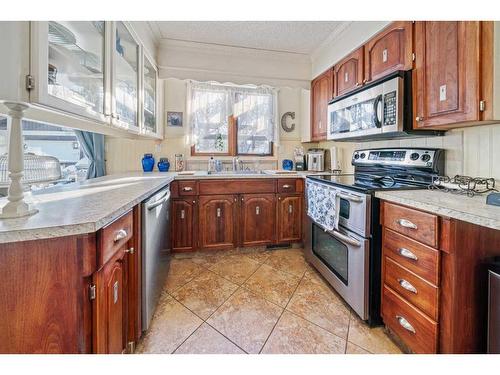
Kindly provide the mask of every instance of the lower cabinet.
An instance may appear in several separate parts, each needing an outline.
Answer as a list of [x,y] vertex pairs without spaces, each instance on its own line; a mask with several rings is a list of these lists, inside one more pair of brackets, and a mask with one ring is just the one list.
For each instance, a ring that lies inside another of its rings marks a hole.
[[302,232],[302,195],[289,195],[282,194],[278,195],[277,210],[277,243],[300,241]]
[[123,247],[99,271],[94,274],[94,280],[96,291],[94,314],[95,333],[94,338],[94,352],[101,354],[110,353],[114,354],[118,353],[122,353],[126,351],[126,346],[127,328],[125,323],[126,319],[127,295],[126,285],[127,273],[127,269],[125,265],[126,247]]
[[172,201],[171,214],[172,246],[172,250],[180,252],[185,251],[191,251],[195,249],[196,244],[195,221],[197,217],[197,197],[192,197],[185,199],[175,199]]
[[245,194],[241,196],[241,222],[240,229],[242,246],[252,246],[273,244],[275,237],[276,198],[275,194]]
[[236,241],[235,228],[235,223],[237,211],[237,195],[215,195],[213,196],[200,196],[199,201],[199,224],[198,229],[199,247],[202,249],[214,249],[233,248]]
[[[281,243],[298,242],[302,241],[303,183],[302,179],[290,179],[234,180],[225,179],[208,181],[186,180],[174,181],[171,186],[173,196],[171,213],[172,241],[173,252],[182,252],[199,250],[220,250],[243,246],[262,246]],[[188,186],[190,190],[183,190]]]

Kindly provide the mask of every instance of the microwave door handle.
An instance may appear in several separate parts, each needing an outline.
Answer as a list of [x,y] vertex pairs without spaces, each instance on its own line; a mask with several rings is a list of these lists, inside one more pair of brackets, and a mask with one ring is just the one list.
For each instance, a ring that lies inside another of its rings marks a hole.
[[373,104],[373,109],[374,113],[373,117],[374,123],[377,128],[381,128],[382,124],[381,119],[380,120],[378,114],[378,110],[379,104],[381,104],[383,98],[382,94],[381,94],[377,96]]

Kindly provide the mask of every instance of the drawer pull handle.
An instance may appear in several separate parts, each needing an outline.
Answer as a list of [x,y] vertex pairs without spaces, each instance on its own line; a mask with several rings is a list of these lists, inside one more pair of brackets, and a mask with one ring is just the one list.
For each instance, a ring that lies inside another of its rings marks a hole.
[[282,186],[284,189],[288,189],[291,188],[291,185],[285,184]]
[[417,261],[418,259],[418,258],[414,253],[409,250],[405,248],[399,248],[398,251],[399,254],[404,257],[410,259]]
[[113,302],[115,305],[118,301],[119,297],[119,285],[118,281],[115,281],[114,285],[113,283]]
[[404,317],[400,316],[396,316],[396,318],[398,321],[398,322],[403,328],[412,333],[415,334],[416,332],[414,328]]
[[398,219],[397,222],[399,225],[405,228],[414,229],[416,230],[418,228],[417,225],[410,221],[406,219]]
[[115,243],[127,237],[128,233],[125,229],[120,229],[116,234],[114,240]]
[[417,294],[417,290],[411,283],[404,279],[398,279],[398,282],[402,288],[415,294]]
[[185,187],[184,186],[183,191],[188,192],[193,190],[193,188],[188,186],[189,187]]

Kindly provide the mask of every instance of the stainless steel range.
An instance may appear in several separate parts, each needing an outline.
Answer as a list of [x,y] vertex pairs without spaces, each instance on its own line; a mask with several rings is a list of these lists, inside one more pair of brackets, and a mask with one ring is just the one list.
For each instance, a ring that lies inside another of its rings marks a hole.
[[[373,326],[381,323],[380,310],[381,239],[381,229],[379,221],[379,200],[373,195],[376,190],[426,189],[434,177],[444,172],[444,151],[440,149],[406,148],[391,148],[389,149],[369,149],[354,151],[351,162],[355,167],[355,174],[337,176],[331,175],[307,176],[310,181],[326,185],[335,191],[337,205],[338,229],[328,230],[318,222],[309,218],[306,226],[305,247],[306,257],[346,301],[361,318]],[[309,198],[308,185],[306,183],[306,197]]]

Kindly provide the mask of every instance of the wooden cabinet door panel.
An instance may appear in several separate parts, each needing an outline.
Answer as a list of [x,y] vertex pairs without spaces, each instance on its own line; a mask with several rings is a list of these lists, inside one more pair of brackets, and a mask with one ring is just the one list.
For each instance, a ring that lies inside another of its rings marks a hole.
[[221,248],[230,248],[235,246],[235,241],[236,196],[232,195],[217,195],[213,196],[201,196],[199,199],[199,238],[200,248],[204,249]]
[[365,44],[365,82],[375,80],[397,70],[411,70],[413,63],[412,59],[413,47],[413,31],[413,25],[411,21],[398,21],[392,23],[386,28]]
[[195,246],[194,229],[193,223],[195,219],[195,199],[184,199],[176,200],[178,199],[172,201],[172,250],[177,251],[188,251],[193,250]]
[[96,296],[94,300],[94,353],[103,354],[121,353],[125,351],[127,333],[126,314],[125,310],[127,306],[125,299],[127,295],[126,291],[127,279],[126,268],[124,264],[127,246],[124,246],[98,271],[93,276],[96,289]]
[[274,242],[275,238],[275,233],[276,201],[275,194],[245,194],[240,197],[241,203],[241,211],[240,215],[241,223],[240,229],[242,245],[248,246],[269,244]]
[[480,28],[479,22],[451,21],[437,21],[433,22],[417,22],[415,28],[415,39],[416,57],[414,75],[415,120],[414,124],[416,128],[439,127],[440,125],[479,120],[479,50]]
[[327,132],[327,113],[328,103],[331,99],[333,90],[332,69],[331,68],[313,80],[311,87],[311,141],[325,140]]
[[334,75],[333,79],[334,83],[334,96],[342,95],[347,93],[362,85],[364,74],[364,48],[362,47],[354,51],[334,66]]
[[301,195],[280,195],[278,198],[277,223],[278,242],[292,242],[301,240],[302,226],[302,199]]

